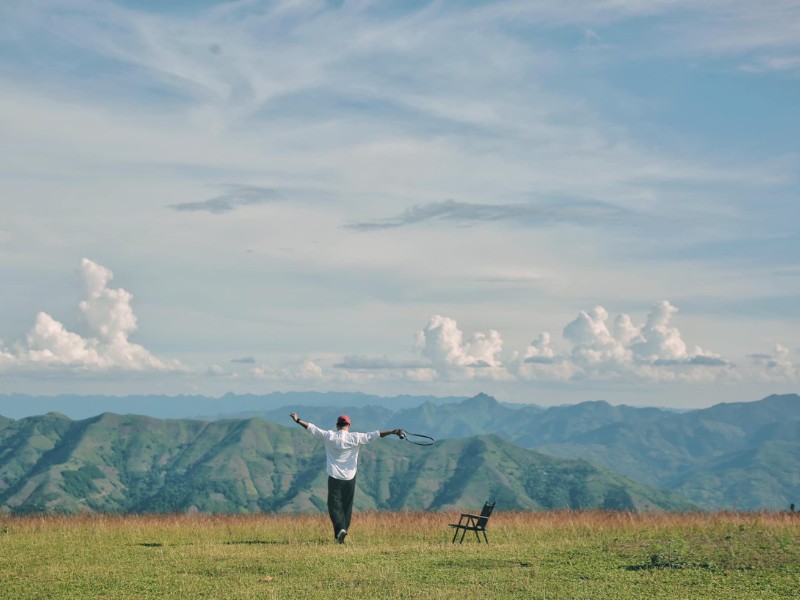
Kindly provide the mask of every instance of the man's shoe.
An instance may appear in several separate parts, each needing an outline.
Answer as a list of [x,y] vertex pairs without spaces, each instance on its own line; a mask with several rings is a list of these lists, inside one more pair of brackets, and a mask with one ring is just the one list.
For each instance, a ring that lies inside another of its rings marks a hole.
[[341,529],[336,536],[336,540],[341,544],[344,544],[346,536],[347,536],[347,532],[345,529]]

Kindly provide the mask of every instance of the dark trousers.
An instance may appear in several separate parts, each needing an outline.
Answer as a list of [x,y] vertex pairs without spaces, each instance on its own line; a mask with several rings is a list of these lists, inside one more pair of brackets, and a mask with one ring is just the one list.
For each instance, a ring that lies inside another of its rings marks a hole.
[[356,479],[346,480],[342,480],[329,476],[328,479],[328,497],[327,502],[329,514],[334,530],[334,536],[342,529],[349,530],[350,526],[355,488]]

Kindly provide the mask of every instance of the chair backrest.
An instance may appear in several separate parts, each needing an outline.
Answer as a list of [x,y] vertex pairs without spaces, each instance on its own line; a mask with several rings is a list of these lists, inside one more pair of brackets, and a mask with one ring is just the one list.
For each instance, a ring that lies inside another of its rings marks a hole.
[[477,524],[480,527],[485,527],[488,520],[491,515],[496,503],[493,498],[485,503],[481,512],[480,517]]

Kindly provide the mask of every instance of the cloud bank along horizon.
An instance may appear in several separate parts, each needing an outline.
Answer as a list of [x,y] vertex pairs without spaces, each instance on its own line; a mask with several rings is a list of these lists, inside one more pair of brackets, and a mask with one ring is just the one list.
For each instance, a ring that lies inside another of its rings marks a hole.
[[715,352],[689,345],[673,322],[678,309],[665,299],[653,304],[644,323],[638,324],[627,314],[620,314],[613,319],[601,305],[581,312],[561,330],[566,349],[558,349],[550,332],[542,332],[524,349],[505,352],[501,333],[492,329],[466,336],[455,319],[435,314],[415,335],[415,359],[370,357],[355,353],[321,359],[315,357],[315,348],[308,348],[308,357],[288,358],[283,364],[260,364],[254,356],[230,356],[211,366],[188,365],[177,359],[157,356],[129,339],[139,325],[133,306],[133,295],[124,289],[110,287],[113,271],[85,257],[79,266],[86,298],[77,305],[84,322],[84,334],[70,331],[58,319],[44,312],[37,312],[31,329],[24,338],[8,345],[0,340],[0,372],[33,377],[43,372],[86,378],[106,373],[169,374],[184,377],[225,377],[276,382],[304,382],[310,386],[347,383],[364,384],[373,381],[402,381],[415,383],[482,381],[502,382],[639,381],[699,383],[708,382],[732,383],[741,381],[797,383],[800,370],[789,349],[779,344],[772,353],[748,354],[744,363],[736,363]]

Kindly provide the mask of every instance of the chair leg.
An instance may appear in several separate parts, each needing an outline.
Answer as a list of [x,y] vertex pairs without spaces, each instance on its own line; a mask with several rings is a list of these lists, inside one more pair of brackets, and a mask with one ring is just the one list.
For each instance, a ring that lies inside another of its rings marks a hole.
[[474,530],[478,543],[481,543],[480,536],[477,529]]
[[485,539],[486,544],[488,545],[488,538],[485,529],[482,531]]
[[464,527],[463,532],[460,541],[461,544],[463,544],[464,537],[466,533],[467,529],[465,528]]
[[454,530],[454,535],[451,543],[454,543],[456,539],[458,532],[459,528],[457,527],[455,527]]

